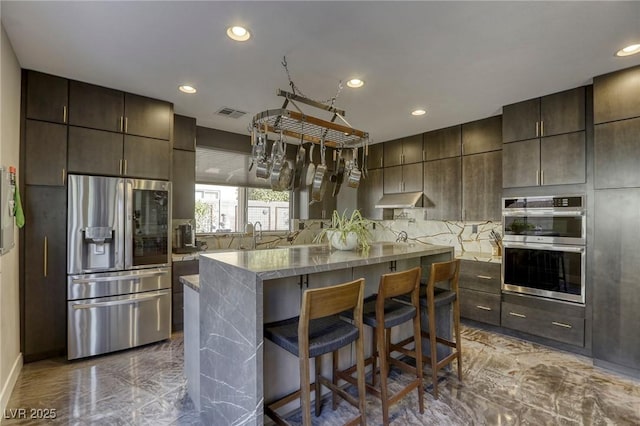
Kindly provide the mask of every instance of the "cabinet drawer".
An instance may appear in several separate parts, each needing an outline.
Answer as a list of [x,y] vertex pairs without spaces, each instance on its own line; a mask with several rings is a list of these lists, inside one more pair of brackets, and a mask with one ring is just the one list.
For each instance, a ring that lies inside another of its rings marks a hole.
[[500,295],[465,289],[459,289],[461,317],[470,319],[499,326],[500,324],[500,317],[501,299]]
[[501,265],[498,263],[493,263],[473,261],[461,261],[459,280],[459,287],[462,288],[497,294],[501,294]]
[[556,313],[504,302],[502,303],[501,324],[504,327],[514,329],[535,335],[581,347],[584,347],[584,318],[573,317],[560,313]]

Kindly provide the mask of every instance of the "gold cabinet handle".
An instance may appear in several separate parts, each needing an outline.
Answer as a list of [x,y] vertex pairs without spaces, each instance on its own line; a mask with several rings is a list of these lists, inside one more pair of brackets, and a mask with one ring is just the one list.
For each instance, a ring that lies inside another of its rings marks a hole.
[[48,268],[48,240],[47,236],[44,237],[43,248],[43,276],[47,278]]
[[540,179],[540,184],[543,185],[544,185],[544,170],[541,170],[540,173],[541,178]]
[[67,105],[63,106],[63,123],[67,123],[67,106],[65,106]]
[[123,160],[124,164],[124,173],[122,174],[127,174],[127,160],[125,159]]
[[552,321],[552,323],[553,325],[569,329],[570,329],[573,327],[569,324],[562,323],[560,322]]
[[544,136],[544,121],[541,120],[540,125],[540,136]]
[[124,133],[128,133],[128,117],[124,117]]
[[119,174],[123,175],[123,159],[120,159],[119,162]]
[[64,168],[62,168],[62,185],[65,185],[66,177],[66,169]]
[[538,170],[536,170],[536,185],[540,185],[540,171]]
[[481,305],[476,305],[476,308],[487,311],[491,311],[493,310],[489,307],[488,307]]
[[119,124],[120,132],[124,132],[124,117],[122,116],[121,115]]
[[477,278],[489,280],[493,279],[492,278],[491,276],[481,275],[477,275]]
[[509,312],[509,315],[521,318],[526,318],[526,315],[514,312]]
[[536,133],[536,137],[540,136],[539,135],[539,123],[537,120],[535,125]]

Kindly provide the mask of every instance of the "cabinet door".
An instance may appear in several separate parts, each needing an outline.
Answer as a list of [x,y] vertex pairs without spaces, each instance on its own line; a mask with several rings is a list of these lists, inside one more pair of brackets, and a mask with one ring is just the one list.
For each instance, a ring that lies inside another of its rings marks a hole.
[[385,167],[384,170],[383,185],[383,189],[385,194],[398,193],[402,192],[402,181],[403,173],[402,166],[395,166],[393,167]]
[[170,176],[170,146],[169,141],[126,135],[124,137],[124,159],[125,163],[124,172],[125,176],[154,179],[169,180]]
[[482,221],[490,220],[499,222],[501,217],[502,173],[502,151],[494,151],[485,153],[470,155],[462,157],[462,171],[463,181],[462,185],[463,215],[463,220]]
[[640,174],[637,161],[640,157],[640,118],[624,120],[595,125],[595,185],[596,189],[607,188],[636,187],[640,186]]
[[520,187],[535,186],[539,185],[540,142],[538,138],[524,141],[511,143],[503,145],[502,156],[502,170],[503,188]]
[[402,164],[402,140],[398,139],[384,143],[384,167],[397,166]]
[[425,159],[428,161],[459,156],[461,155],[461,125],[451,127],[428,132],[424,134],[424,141]]
[[432,161],[424,163],[424,189],[425,197],[426,219],[431,220],[460,220],[461,212],[461,161],[460,157]]
[[541,121],[540,136],[549,136],[580,131],[585,129],[585,87],[578,88],[542,97],[540,103],[540,117]]
[[586,180],[586,160],[585,131],[577,132],[542,138],[540,142],[540,154],[541,174],[540,183],[543,185],[551,185],[584,183]]
[[101,175],[112,175],[116,176],[121,174],[121,163],[123,156],[123,135],[120,133],[116,133],[85,128],[69,126],[69,152],[68,167],[70,173],[81,173]]
[[141,136],[159,139],[170,140],[173,117],[171,104],[163,101],[136,95],[125,93],[125,115],[126,119],[125,128],[125,133],[133,135]]
[[335,209],[336,211],[337,203],[336,197],[333,197],[331,193],[332,186],[331,184],[328,188],[322,201],[309,204],[308,211],[308,219],[331,219],[332,214]]
[[173,150],[172,168],[173,172],[172,179],[172,217],[175,219],[194,219],[195,215],[195,151]]
[[174,131],[173,148],[178,149],[191,151],[195,151],[196,141],[196,119],[194,118],[178,115],[174,115]]
[[68,96],[68,80],[63,78],[34,71],[27,71],[27,78],[26,105],[26,118],[35,119],[59,123],[66,123],[67,116]]
[[69,92],[69,124],[79,126],[115,132],[123,132],[124,98],[124,92],[86,83],[71,80]]
[[30,361],[45,357],[64,354],[66,346],[66,219],[66,191],[64,187],[47,187],[26,185],[24,199],[25,226],[24,231],[24,256],[27,260],[24,272],[24,299],[23,303],[24,319],[24,348],[25,360]]
[[503,143],[505,143],[530,139],[535,138],[539,136],[540,104],[540,99],[538,98],[505,106],[503,107],[502,130]]
[[367,167],[369,169],[375,169],[383,167],[383,148],[385,144],[379,143],[368,146],[368,150]]
[[640,116],[640,66],[626,69],[594,78],[593,90],[594,102],[594,123],[596,124]]
[[416,163],[402,166],[402,192],[423,192],[423,163]]
[[404,138],[403,139],[402,147],[403,153],[403,164],[417,163],[423,161],[423,134],[419,134]]
[[358,189],[358,200],[357,205],[363,216],[370,219],[383,220],[383,210],[374,207],[383,195],[383,169],[374,169],[369,171],[367,177],[361,180]]
[[640,189],[595,191],[594,254],[591,270],[594,274],[593,301],[593,358],[640,370],[640,338],[638,338],[638,324],[640,324],[640,293],[637,280],[640,275],[640,248],[637,237],[640,232]]
[[67,125],[56,124],[33,120],[26,120],[25,127],[25,182],[29,185],[40,185],[61,186],[65,185],[65,175],[67,159]]
[[498,150],[502,149],[502,116],[496,116],[468,123],[462,125],[462,147],[463,155],[475,154],[478,153]]

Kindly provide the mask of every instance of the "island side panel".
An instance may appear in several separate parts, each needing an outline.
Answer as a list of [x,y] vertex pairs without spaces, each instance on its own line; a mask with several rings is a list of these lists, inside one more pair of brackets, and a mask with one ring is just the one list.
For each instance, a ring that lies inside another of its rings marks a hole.
[[205,256],[200,258],[200,375],[201,417],[203,424],[248,425],[263,425],[263,335],[262,331],[263,315],[262,280],[253,272],[210,259]]

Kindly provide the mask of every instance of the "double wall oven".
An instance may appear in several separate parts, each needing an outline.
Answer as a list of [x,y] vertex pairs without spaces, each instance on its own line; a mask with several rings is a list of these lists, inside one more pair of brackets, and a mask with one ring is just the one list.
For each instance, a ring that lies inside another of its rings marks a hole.
[[521,293],[582,304],[585,303],[586,220],[585,201],[583,195],[563,196],[512,197],[503,199],[503,233],[502,290],[509,292]]

